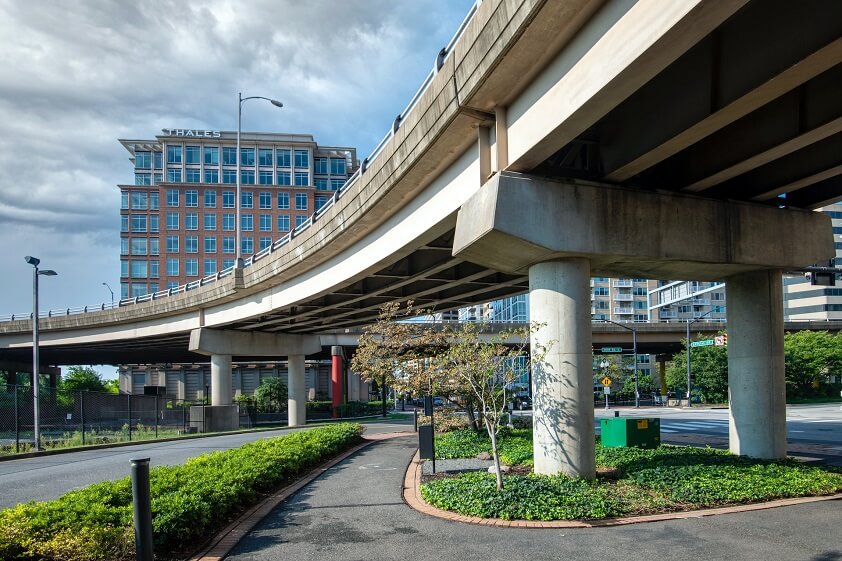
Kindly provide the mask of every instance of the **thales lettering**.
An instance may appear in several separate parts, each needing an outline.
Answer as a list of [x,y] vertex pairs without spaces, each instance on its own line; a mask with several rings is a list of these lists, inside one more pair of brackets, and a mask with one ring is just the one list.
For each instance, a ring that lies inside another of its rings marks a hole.
[[162,129],[166,136],[177,136],[195,138],[221,138],[221,132],[217,130],[205,130],[183,129]]

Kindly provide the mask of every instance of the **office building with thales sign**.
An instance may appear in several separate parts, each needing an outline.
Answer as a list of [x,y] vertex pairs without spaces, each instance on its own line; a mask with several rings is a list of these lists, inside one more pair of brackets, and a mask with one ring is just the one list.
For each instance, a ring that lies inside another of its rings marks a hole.
[[[118,186],[121,193],[121,292],[121,299],[130,298],[175,287],[216,273],[234,264],[236,256],[236,188],[237,176],[236,131],[229,131],[170,128],[150,140],[119,140],[129,153],[133,168],[133,180]],[[241,254],[244,259],[261,250],[303,222],[342,186],[358,166],[355,148],[319,146],[311,135],[297,134],[244,132],[241,136],[240,178],[241,182]]]

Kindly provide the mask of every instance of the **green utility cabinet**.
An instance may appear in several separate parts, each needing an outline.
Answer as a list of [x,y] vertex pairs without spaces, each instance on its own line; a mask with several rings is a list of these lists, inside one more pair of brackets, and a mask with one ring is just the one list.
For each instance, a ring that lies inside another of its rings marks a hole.
[[601,419],[601,442],[604,447],[625,447],[654,448],[660,446],[660,418],[647,418],[616,417]]

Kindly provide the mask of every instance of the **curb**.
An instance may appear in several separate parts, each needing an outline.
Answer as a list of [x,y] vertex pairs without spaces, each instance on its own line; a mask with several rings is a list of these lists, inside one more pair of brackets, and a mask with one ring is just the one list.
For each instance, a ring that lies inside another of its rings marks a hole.
[[420,488],[421,472],[421,461],[417,451],[409,464],[404,478],[403,499],[408,506],[421,513],[445,520],[470,524],[499,527],[522,528],[585,528],[608,527],[651,522],[697,518],[716,515],[754,511],[809,503],[842,499],[842,493],[824,496],[782,499],[759,503],[648,515],[585,521],[581,520],[536,521],[522,520],[505,520],[462,515],[437,508],[425,502],[421,496]]
[[394,432],[377,434],[363,437],[364,441],[356,446],[323,463],[296,481],[273,494],[248,510],[218,533],[210,540],[209,544],[198,553],[188,558],[188,561],[222,561],[230,552],[251,530],[280,504],[328,470],[358,452],[379,441],[411,435],[415,432]]
[[0,462],[50,456],[78,452],[117,448],[146,444],[172,442],[223,436],[296,429],[313,428],[338,422],[350,422],[383,417],[378,415],[337,419],[314,419],[312,423],[306,423],[302,426],[291,427],[287,426],[279,426],[259,428],[243,429],[232,431],[184,435],[175,437],[159,438],[79,446],[6,455],[0,455]]

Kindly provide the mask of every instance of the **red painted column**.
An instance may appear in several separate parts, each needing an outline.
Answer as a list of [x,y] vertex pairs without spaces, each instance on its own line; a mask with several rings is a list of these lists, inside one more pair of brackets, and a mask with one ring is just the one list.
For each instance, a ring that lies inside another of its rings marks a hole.
[[333,415],[334,418],[338,417],[335,408],[343,404],[343,385],[342,381],[343,371],[343,363],[344,355],[342,346],[332,346],[331,349],[332,360],[331,379]]

